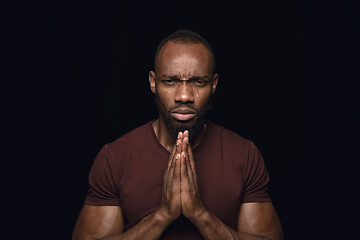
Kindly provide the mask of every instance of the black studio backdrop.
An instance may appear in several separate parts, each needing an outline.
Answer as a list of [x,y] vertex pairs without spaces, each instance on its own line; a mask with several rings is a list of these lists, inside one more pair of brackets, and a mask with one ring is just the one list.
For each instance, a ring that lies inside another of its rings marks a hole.
[[94,158],[104,144],[113,141],[128,131],[157,117],[148,83],[148,71],[152,69],[155,48],[161,39],[180,28],[187,28],[198,32],[209,41],[215,52],[217,68],[220,77],[212,111],[208,117],[213,121],[255,142],[263,154],[271,179],[269,188],[275,206],[282,222],[286,239],[303,239],[306,232],[308,190],[307,134],[305,125],[306,109],[305,101],[307,93],[303,67],[302,5],[299,1],[278,0],[274,1],[106,1],[59,1],[11,3],[3,7],[4,41],[1,47],[2,74],[1,89],[1,197],[3,202],[5,229],[2,239],[19,239],[25,236],[36,239],[69,239],[76,219],[81,209],[87,190],[87,177]]

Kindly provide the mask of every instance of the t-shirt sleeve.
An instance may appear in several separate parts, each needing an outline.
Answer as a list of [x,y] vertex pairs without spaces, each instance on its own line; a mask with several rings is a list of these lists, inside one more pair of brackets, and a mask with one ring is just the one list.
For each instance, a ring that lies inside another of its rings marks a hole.
[[84,203],[85,205],[106,206],[119,206],[119,196],[115,182],[113,176],[109,162],[110,155],[108,145],[105,145],[98,154],[95,159],[91,168],[89,175],[89,187],[87,195]]
[[247,179],[245,185],[244,195],[242,203],[253,202],[268,202],[272,200],[269,195],[267,186],[269,181],[269,176],[262,156],[260,152],[253,142],[251,142],[249,151],[247,169]]

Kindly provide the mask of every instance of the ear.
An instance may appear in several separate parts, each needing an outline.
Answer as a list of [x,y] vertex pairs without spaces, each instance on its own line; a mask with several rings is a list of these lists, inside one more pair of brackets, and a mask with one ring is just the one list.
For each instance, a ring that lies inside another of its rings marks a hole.
[[216,72],[213,76],[212,81],[212,93],[214,94],[215,93],[218,82],[218,75]]
[[157,93],[156,92],[156,79],[155,81],[156,76],[154,71],[149,71],[149,80],[150,88],[153,94]]

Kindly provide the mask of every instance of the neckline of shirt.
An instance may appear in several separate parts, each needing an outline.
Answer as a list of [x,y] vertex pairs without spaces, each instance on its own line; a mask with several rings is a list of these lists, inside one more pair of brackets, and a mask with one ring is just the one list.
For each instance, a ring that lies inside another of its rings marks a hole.
[[[162,145],[161,144],[157,138],[153,128],[153,122],[157,120],[156,119],[152,119],[154,120],[149,121],[147,125],[154,142],[160,150],[168,155],[172,154]],[[193,148],[193,153],[194,153],[200,149],[206,140],[208,135],[208,132],[210,132],[212,127],[212,123],[211,122],[207,120],[206,122],[207,128],[206,130],[203,138],[199,145],[194,149]]]

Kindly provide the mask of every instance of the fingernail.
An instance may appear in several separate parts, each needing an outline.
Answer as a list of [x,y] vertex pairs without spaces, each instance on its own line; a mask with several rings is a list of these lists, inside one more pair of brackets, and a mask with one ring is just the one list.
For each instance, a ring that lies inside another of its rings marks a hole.
[[180,136],[181,132],[179,132],[177,138],[178,139],[180,139]]
[[182,152],[183,157],[185,158],[186,157],[185,152]]
[[180,154],[177,154],[176,157],[177,160],[180,156]]
[[176,146],[178,146],[180,142],[178,139],[176,142]]

